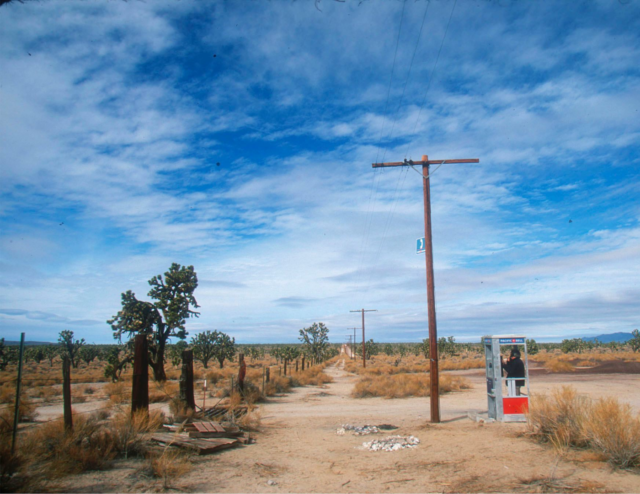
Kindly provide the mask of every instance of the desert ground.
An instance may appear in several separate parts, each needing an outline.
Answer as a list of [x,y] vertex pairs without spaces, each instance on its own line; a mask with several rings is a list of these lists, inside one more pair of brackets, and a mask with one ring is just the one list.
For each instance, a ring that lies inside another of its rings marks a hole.
[[[168,489],[185,492],[463,492],[640,492],[640,472],[615,469],[590,450],[558,450],[529,438],[524,424],[489,423],[472,421],[468,415],[487,410],[484,370],[476,369],[449,372],[467,378],[472,385],[470,389],[443,395],[441,399],[442,423],[430,424],[429,398],[386,399],[382,398],[355,399],[349,396],[358,377],[344,371],[344,359],[324,370],[333,377],[333,382],[325,385],[294,388],[289,394],[273,397],[258,406],[261,419],[259,431],[252,433],[255,443],[205,456],[190,456],[192,470],[171,480]],[[566,385],[574,386],[578,392],[595,398],[612,396],[640,411],[640,374],[549,374],[532,369],[531,394],[547,393]],[[112,469],[67,477],[57,482],[56,489],[66,492],[127,492],[160,491],[167,488],[144,473],[143,460],[117,460]],[[393,434],[418,437],[418,447],[390,452],[365,450],[361,443]],[[399,429],[374,435],[357,436],[348,431],[343,436],[336,433],[343,424],[362,425],[392,424]]]

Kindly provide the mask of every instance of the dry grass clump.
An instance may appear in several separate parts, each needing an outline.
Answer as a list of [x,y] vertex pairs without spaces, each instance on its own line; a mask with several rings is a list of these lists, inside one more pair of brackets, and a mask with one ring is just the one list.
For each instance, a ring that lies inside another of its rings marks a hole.
[[13,489],[11,482],[13,476],[20,468],[25,461],[19,451],[15,454],[11,454],[11,433],[13,426],[13,409],[4,409],[0,415],[0,492],[7,492]]
[[288,393],[293,385],[293,378],[290,376],[272,376],[269,383],[266,384],[265,389],[265,394],[268,396],[272,396],[276,394]]
[[541,395],[532,397],[528,417],[528,426],[531,434],[543,442],[547,441],[559,449],[571,446],[584,447],[585,441],[582,433],[584,417],[584,411],[588,405],[588,398],[577,394],[576,389],[565,386],[560,390],[554,390],[551,396]]
[[315,385],[317,386],[332,382],[333,380],[329,375],[323,372],[323,367],[319,366],[314,366],[294,375],[300,386]]
[[259,387],[252,382],[245,379],[244,384],[244,388],[242,394],[244,400],[247,404],[251,406],[256,403],[260,402],[264,400],[264,396],[261,391]]
[[[0,491],[10,490],[39,491],[46,489],[45,482],[68,475],[106,468],[115,457],[142,456],[146,451],[147,438],[145,434],[157,429],[162,423],[164,419],[163,413],[139,411],[132,416],[129,410],[123,410],[110,421],[106,422],[104,414],[96,413],[90,415],[78,414],[73,415],[73,430],[66,430],[62,418],[41,425],[28,432],[19,433],[17,455],[10,455],[10,441],[0,441]],[[10,429],[10,422],[0,421],[0,433]]]
[[583,423],[583,434],[585,439],[592,448],[601,453],[613,464],[622,468],[640,467],[640,417],[634,416],[628,404],[621,404],[613,398],[603,398],[595,402],[587,409]]
[[149,403],[168,402],[174,398],[179,392],[179,383],[167,381],[163,382],[155,382],[150,383],[149,396]]
[[356,361],[352,360],[347,360],[345,363],[344,370],[351,373],[356,373],[358,365],[357,367]]
[[544,364],[546,369],[550,372],[554,373],[567,372],[575,372],[575,366],[569,362],[556,358],[548,361]]
[[223,373],[219,371],[215,370],[213,370],[206,373],[206,378],[209,385],[214,386],[225,377]]
[[[351,395],[356,398],[377,397],[391,398],[424,397],[430,396],[430,374],[401,374],[374,376],[365,376],[357,383]],[[471,387],[469,382],[461,376],[440,375],[440,391],[443,393],[467,389]]]
[[582,360],[577,363],[577,367],[593,367],[597,365],[597,364],[595,361],[591,360]]
[[[424,373],[429,371],[430,364],[428,360],[421,356],[417,357],[412,355],[407,355],[401,358],[395,356],[389,357],[385,355],[378,355],[367,361],[367,368],[362,368],[360,359],[345,361],[344,369],[348,372],[356,373],[362,375],[387,375],[413,373]],[[484,356],[481,354],[465,352],[464,355],[439,360],[439,368],[442,370],[463,370],[479,368],[484,368],[485,365]]]
[[236,422],[243,430],[247,431],[256,432],[260,430],[261,420],[261,416],[260,412],[256,409],[249,411],[237,419],[236,418]]
[[109,402],[113,405],[117,405],[122,403],[126,401],[131,397],[131,389],[122,382],[118,382],[114,383],[109,383],[105,385],[103,389],[105,394],[109,398]]
[[450,359],[439,361],[439,368],[442,370],[463,370],[481,368],[485,368],[485,359],[483,354],[473,354],[466,357],[454,357]]
[[149,460],[149,468],[153,477],[161,479],[165,490],[171,489],[173,481],[190,472],[192,468],[192,466],[186,453],[168,446],[164,448],[163,452],[159,455],[152,456]]
[[175,395],[169,402],[169,409],[173,416],[174,421],[182,422],[193,418],[195,414],[195,410],[186,406],[186,402],[181,399],[179,395]]
[[113,439],[111,433],[103,427],[95,417],[91,416],[75,415],[74,420],[74,426],[72,431],[66,431],[62,419],[46,423],[27,436],[21,449],[25,451],[29,463],[36,467],[36,471],[48,478],[56,478],[89,470],[103,469],[115,455]]
[[15,401],[16,393],[16,389],[14,384],[10,383],[5,383],[0,386],[0,404],[13,404]]
[[132,415],[129,409],[123,409],[108,423],[108,429],[113,439],[114,448],[117,453],[125,458],[132,456],[139,456],[144,454],[146,450],[146,439],[145,434],[158,430],[162,425],[165,419],[164,414],[160,411],[150,411],[148,415],[145,410],[138,410]]
[[545,395],[532,397],[528,419],[529,433],[538,440],[551,443],[555,448],[578,447],[588,447],[599,453],[613,465],[621,468],[640,467],[640,417],[632,413],[631,407],[627,404],[622,404],[612,398],[605,398],[594,400],[580,395],[571,387],[564,387],[560,390],[554,391],[550,397]]

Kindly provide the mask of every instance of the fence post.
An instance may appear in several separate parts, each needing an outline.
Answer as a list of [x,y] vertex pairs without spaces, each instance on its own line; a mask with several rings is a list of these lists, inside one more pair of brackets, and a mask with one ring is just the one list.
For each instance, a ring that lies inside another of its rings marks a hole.
[[244,392],[244,382],[246,374],[246,365],[244,357],[243,353],[239,354],[239,360],[238,383],[238,388],[241,393]]
[[263,366],[262,379],[262,393],[264,396],[265,392],[265,369]]
[[265,372],[266,370],[266,383],[268,384],[270,381],[270,367],[266,367]]
[[13,455],[15,452],[15,448],[19,416],[20,400],[21,388],[22,366],[23,357],[24,351],[24,342],[25,334],[23,331],[21,334],[19,354],[18,369],[18,375],[16,385],[16,398],[14,410],[14,421],[13,426],[12,441],[11,454]]
[[184,350],[182,354],[182,373],[180,379],[180,397],[187,407],[195,410],[194,386],[193,377],[193,350]]
[[299,362],[296,358],[295,365],[296,363],[295,368],[295,372],[298,373],[298,366]]
[[138,410],[145,410],[148,415],[149,407],[148,380],[148,340],[146,335],[142,334],[135,335],[133,375],[132,378],[132,391],[131,412],[132,416]]
[[284,376],[288,375],[287,374],[287,365],[288,361],[286,358],[284,361]]
[[69,357],[65,356],[62,363],[63,383],[62,387],[63,393],[63,404],[64,426],[67,431],[71,431],[73,427],[72,418],[71,395],[71,384],[70,371],[71,365]]
[[302,359],[302,371],[306,370],[305,369],[305,357],[303,354]]

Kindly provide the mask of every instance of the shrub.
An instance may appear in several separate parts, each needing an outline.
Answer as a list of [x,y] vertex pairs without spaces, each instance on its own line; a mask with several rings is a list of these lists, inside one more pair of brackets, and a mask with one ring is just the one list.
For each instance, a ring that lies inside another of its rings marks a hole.
[[[377,397],[389,398],[424,397],[430,396],[430,375],[422,373],[420,374],[403,374],[372,376],[365,376],[357,383],[351,395],[356,398]],[[469,382],[460,376],[440,375],[440,392],[443,393],[471,388]]]
[[11,484],[12,478],[22,465],[23,459],[18,453],[14,454],[11,453],[11,432],[13,428],[13,409],[4,409],[0,415],[0,436],[3,440],[0,440],[0,492],[6,492],[12,490],[13,486]]
[[0,404],[13,404],[15,401],[16,393],[16,389],[14,385],[10,383],[4,383],[0,388]]
[[252,410],[238,418],[236,422],[243,430],[248,431],[257,431],[260,429],[261,421],[261,417],[260,412],[256,410]]
[[567,372],[571,372],[575,371],[575,366],[569,362],[561,360],[556,358],[548,361],[545,364],[545,368],[550,372],[554,373]]
[[132,416],[129,409],[124,409],[115,416],[109,423],[109,431],[113,438],[114,448],[118,454],[126,458],[132,455],[137,456],[142,456],[146,450],[146,438],[142,435],[156,430],[161,427],[164,420],[164,413],[157,411],[152,411],[147,415],[146,410],[138,410]]
[[118,382],[114,383],[109,383],[104,386],[104,392],[108,397],[111,404],[115,405],[120,404],[130,398],[130,393],[127,389],[124,382]]
[[180,450],[176,450],[170,447],[165,447],[162,453],[158,456],[150,458],[149,465],[153,476],[162,479],[164,489],[167,490],[171,488],[172,481],[191,471],[191,464],[186,454]]
[[109,433],[98,424],[98,419],[92,416],[74,415],[74,426],[71,432],[65,430],[64,423],[62,419],[49,422],[38,428],[28,436],[24,447],[31,461],[38,463],[43,467],[42,473],[48,478],[56,478],[66,475],[91,470],[101,469],[115,456],[112,439]]
[[163,381],[165,382],[154,382],[153,387],[149,392],[149,403],[167,402],[171,401],[173,397],[177,395],[179,391],[179,384],[175,382]]
[[531,398],[530,409],[528,416],[528,425],[531,434],[543,442],[551,442],[555,447],[560,449],[570,446],[585,446],[585,440],[582,432],[585,412],[588,405],[588,399],[577,394],[576,389],[564,385],[560,390],[554,390],[550,398],[545,395],[534,396]]
[[323,372],[323,368],[319,366],[314,366],[295,375],[295,377],[300,385],[304,386],[311,385],[320,385],[334,381],[329,375]]
[[212,386],[216,385],[220,380],[224,378],[224,375],[220,372],[213,370],[215,371],[211,371],[206,374],[206,378],[209,384]]
[[264,400],[264,396],[259,388],[254,384],[250,381],[244,381],[244,389],[242,395],[246,403],[249,405],[260,402]]
[[556,447],[589,447],[601,453],[612,465],[624,468],[640,467],[640,418],[633,415],[631,407],[612,398],[603,398],[595,401],[584,396],[578,395],[574,388],[564,387],[560,390],[554,391],[550,397],[545,395],[532,397],[528,417],[528,426],[530,434],[538,440],[551,443]]
[[266,386],[265,392],[267,396],[271,396],[275,394],[279,394],[289,392],[292,386],[293,381],[291,376],[274,376]]
[[586,412],[586,419],[583,423],[583,434],[586,439],[593,449],[602,453],[613,465],[625,468],[640,466],[640,419],[632,414],[631,407],[627,404],[620,404],[617,400],[610,398],[603,398],[592,404]]
[[175,421],[181,422],[185,420],[190,419],[195,415],[195,411],[191,408],[187,407],[185,402],[178,396],[174,396],[169,403],[169,409],[172,414]]

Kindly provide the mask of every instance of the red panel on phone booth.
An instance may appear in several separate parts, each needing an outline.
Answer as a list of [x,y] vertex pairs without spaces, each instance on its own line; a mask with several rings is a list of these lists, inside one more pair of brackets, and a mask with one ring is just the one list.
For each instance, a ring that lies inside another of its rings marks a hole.
[[509,398],[503,398],[503,413],[506,415],[519,414],[523,414],[528,412],[528,397],[513,397]]

